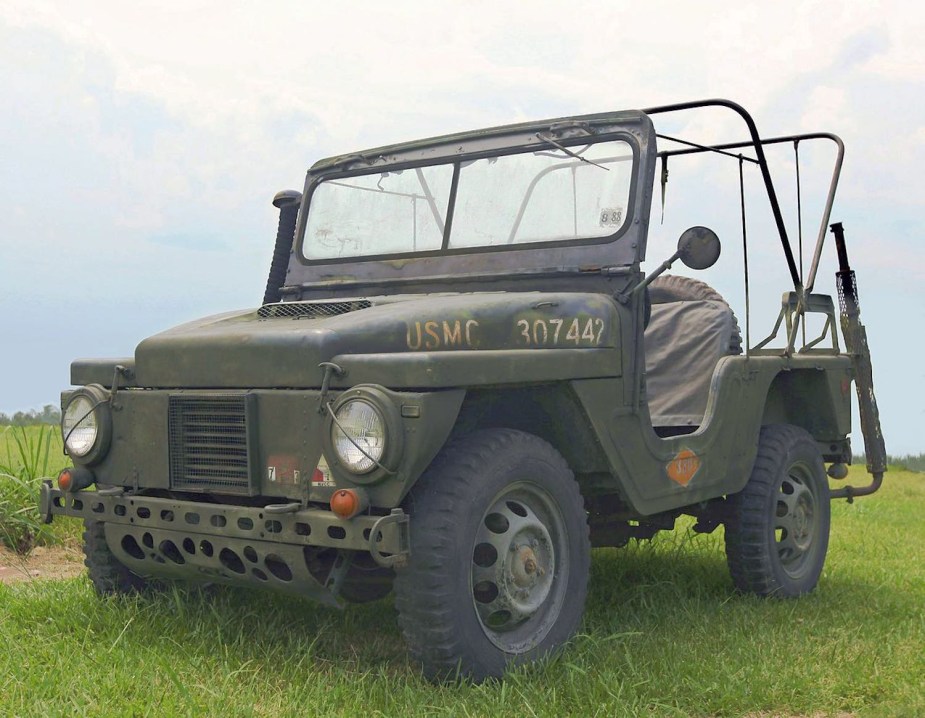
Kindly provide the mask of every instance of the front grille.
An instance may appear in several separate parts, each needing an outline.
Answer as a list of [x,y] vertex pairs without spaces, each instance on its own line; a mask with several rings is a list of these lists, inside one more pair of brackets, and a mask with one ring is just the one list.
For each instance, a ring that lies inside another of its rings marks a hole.
[[212,491],[242,494],[252,494],[251,471],[251,454],[248,437],[248,395],[234,395],[184,396],[170,396],[168,422],[171,488],[179,490]]
[[275,318],[285,318],[308,319],[335,316],[371,307],[372,303],[367,300],[354,300],[343,302],[283,302],[264,305],[258,309],[258,318],[264,319]]

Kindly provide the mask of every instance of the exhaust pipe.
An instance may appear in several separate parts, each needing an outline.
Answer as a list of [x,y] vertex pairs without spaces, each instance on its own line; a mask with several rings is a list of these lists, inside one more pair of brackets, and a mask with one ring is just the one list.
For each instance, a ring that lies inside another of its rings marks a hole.
[[262,304],[269,304],[279,302],[281,298],[280,289],[285,281],[286,271],[293,242],[299,208],[302,196],[300,192],[293,190],[283,190],[276,194],[273,200],[273,205],[279,209],[279,218],[277,235],[266,287]]

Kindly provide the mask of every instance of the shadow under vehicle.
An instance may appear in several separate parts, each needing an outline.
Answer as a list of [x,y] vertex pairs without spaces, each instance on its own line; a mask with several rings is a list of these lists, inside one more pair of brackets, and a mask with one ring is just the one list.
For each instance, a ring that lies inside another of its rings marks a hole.
[[[832,297],[813,292],[841,164],[842,142],[828,133],[762,139],[746,110],[726,100],[708,101],[519,124],[400,144],[320,161],[309,170],[303,191],[278,194],[279,231],[262,306],[195,321],[143,340],[130,359],[76,361],[62,403],[64,440],[74,465],[42,489],[42,513],[83,518],[89,575],[99,593],[132,592],[162,578],[268,587],[335,605],[375,600],[391,591],[409,649],[429,678],[501,676],[508,664],[542,657],[572,637],[582,617],[592,546],[618,546],[672,527],[680,515],[692,515],[701,533],[724,525],[727,560],[736,589],[764,596],[796,597],[815,588],[827,551],[830,497],[856,497],[877,490],[886,466],[866,341],[841,224],[831,226],[838,252],[839,318]],[[717,262],[721,246],[714,232],[698,225],[682,233],[676,252],[647,277],[642,271],[656,186],[667,180],[667,163],[707,152],[758,167],[790,279],[772,336],[751,344],[724,299],[703,282],[664,274],[675,260],[700,270]],[[805,278],[794,257],[765,155],[770,144],[834,141],[837,157],[810,269]],[[743,120],[748,140],[708,146],[655,133],[654,118],[709,107],[726,108]],[[850,458],[851,384],[856,384],[871,485],[830,490],[826,475],[844,479]],[[804,321],[813,312],[825,320],[821,335],[807,338]]]

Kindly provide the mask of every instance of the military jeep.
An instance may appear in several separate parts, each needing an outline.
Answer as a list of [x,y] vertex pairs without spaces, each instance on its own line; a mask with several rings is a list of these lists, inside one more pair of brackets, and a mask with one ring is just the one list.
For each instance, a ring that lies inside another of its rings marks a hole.
[[[729,100],[708,101],[525,123],[394,145],[320,161],[309,170],[303,191],[277,194],[278,232],[263,305],[188,323],[142,341],[131,358],[74,361],[62,403],[64,443],[73,465],[42,488],[42,513],[83,518],[86,566],[100,594],[135,592],[171,579],[270,588],[337,606],[383,598],[394,588],[398,619],[413,658],[429,678],[501,676],[509,664],[540,658],[570,639],[583,616],[592,546],[619,546],[673,527],[681,515],[693,516],[699,533],[724,525],[726,554],[735,589],[763,596],[795,597],[816,587],[827,551],[831,498],[862,496],[879,488],[885,466],[867,345],[841,224],[830,226],[838,252],[838,320],[832,297],[813,292],[844,150],[838,137],[824,133],[762,138],[747,111]],[[667,182],[667,164],[707,152],[757,167],[790,279],[769,338],[752,342],[721,295],[702,282],[665,273],[677,260],[698,271],[717,262],[721,247],[714,231],[698,225],[682,233],[676,251],[647,275],[643,270],[655,192]],[[764,150],[771,145],[834,141],[838,154],[808,274],[793,251]],[[657,133],[652,119],[705,107],[724,108],[742,118],[745,139],[711,146]],[[844,479],[850,462],[851,383],[857,388],[871,484],[830,490],[827,478]],[[824,323],[818,337],[805,331],[810,313]]]

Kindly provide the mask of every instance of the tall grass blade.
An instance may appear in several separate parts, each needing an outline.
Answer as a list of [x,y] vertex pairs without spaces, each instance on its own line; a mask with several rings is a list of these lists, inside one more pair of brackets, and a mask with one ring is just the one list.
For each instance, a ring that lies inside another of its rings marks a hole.
[[23,556],[28,554],[36,544],[45,541],[51,533],[40,517],[38,509],[41,481],[54,473],[51,449],[58,432],[52,427],[17,427],[7,427],[0,435],[6,444],[5,463],[0,464],[0,542]]

